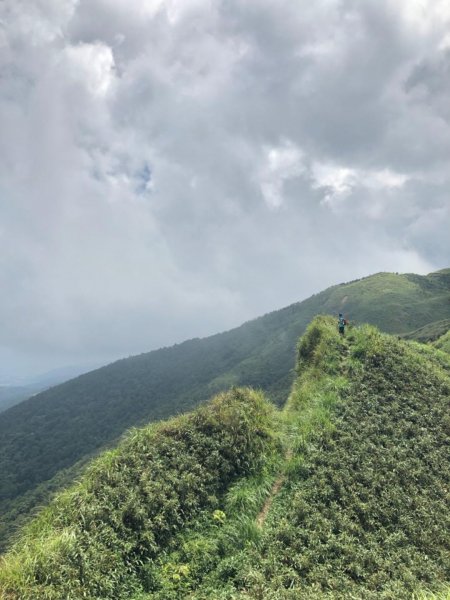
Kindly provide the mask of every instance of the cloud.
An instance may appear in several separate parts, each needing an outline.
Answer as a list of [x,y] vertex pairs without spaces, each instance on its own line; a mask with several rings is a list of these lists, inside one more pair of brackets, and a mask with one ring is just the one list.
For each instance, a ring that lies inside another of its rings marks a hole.
[[280,207],[283,203],[283,190],[285,182],[291,179],[294,179],[302,174],[304,170],[302,162],[302,151],[288,140],[284,140],[280,145],[266,148],[264,148],[264,152],[265,156],[263,166],[258,172],[256,178],[259,183],[265,201],[269,207],[275,209]]
[[85,43],[77,46],[70,46],[66,48],[64,57],[65,67],[75,83],[79,82],[87,88],[88,92],[94,96],[103,96],[107,94],[114,80],[114,60],[112,50],[110,47],[100,43],[90,44]]
[[106,359],[225,329],[252,317],[303,298],[331,284],[381,270],[423,272],[446,266],[449,254],[450,205],[448,198],[450,142],[448,102],[449,14],[446,2],[324,0],[300,7],[288,1],[125,0],[5,0],[0,17],[0,131],[0,281],[3,292],[0,302],[1,349],[9,356],[48,357],[49,366],[89,357]]

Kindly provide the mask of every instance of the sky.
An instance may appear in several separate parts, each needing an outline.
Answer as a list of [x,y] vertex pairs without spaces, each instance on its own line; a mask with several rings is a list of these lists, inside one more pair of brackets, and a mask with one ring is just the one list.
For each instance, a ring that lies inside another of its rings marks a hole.
[[249,319],[303,299],[331,285],[382,271],[427,273],[450,265],[450,5],[447,0],[301,0],[2,0],[0,12],[0,382],[67,365],[100,363],[228,329]]

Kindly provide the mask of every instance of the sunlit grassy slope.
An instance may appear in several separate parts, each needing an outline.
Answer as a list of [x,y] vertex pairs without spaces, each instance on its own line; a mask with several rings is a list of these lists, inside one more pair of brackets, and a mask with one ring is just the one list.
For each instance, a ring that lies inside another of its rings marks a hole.
[[283,404],[292,386],[296,341],[316,314],[344,312],[352,323],[370,322],[389,332],[402,333],[414,330],[432,321],[450,319],[450,269],[424,276],[382,273],[349,283],[332,287],[306,300],[247,323],[234,330],[204,339],[191,340],[182,344],[122,360],[55,387],[0,414],[0,553],[16,523],[20,523],[36,505],[44,501],[49,491],[70,480],[78,470],[73,466],[113,443],[129,428],[189,410],[213,395],[234,385],[260,387],[279,405]]
[[0,589],[8,600],[101,598],[143,600],[199,600],[290,599],[377,600],[422,598],[447,599],[450,579],[450,416],[450,356],[432,346],[399,340],[368,325],[350,329],[344,339],[337,335],[334,318],[319,317],[310,324],[297,349],[297,376],[288,402],[281,412],[268,404],[259,393],[235,389],[193,414],[131,434],[118,449],[101,457],[77,486],[60,496],[24,533],[14,550],[6,556],[0,576]]

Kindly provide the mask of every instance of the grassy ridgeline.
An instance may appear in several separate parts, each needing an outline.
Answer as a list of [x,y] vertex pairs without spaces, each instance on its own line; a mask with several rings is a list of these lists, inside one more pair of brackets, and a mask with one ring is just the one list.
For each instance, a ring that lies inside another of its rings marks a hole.
[[[235,389],[192,414],[132,433],[117,450],[106,454],[96,461],[80,484],[60,496],[27,530],[2,565],[0,589],[8,600],[118,599],[141,600],[298,600],[448,600],[450,575],[450,514],[448,510],[450,484],[449,355],[428,345],[403,341],[368,326],[349,329],[345,339],[337,335],[335,319],[320,316],[313,321],[298,345],[297,378],[287,405],[281,415],[255,391]],[[268,499],[270,509],[261,520]]]
[[281,420],[287,454],[284,463],[277,465],[284,485],[277,489],[264,525],[257,529],[258,512],[274,478],[269,468],[261,479],[249,478],[230,488],[225,496],[223,522],[214,524],[201,519],[178,534],[177,544],[160,555],[154,566],[153,591],[134,600],[283,600],[417,600],[447,600],[449,592],[445,590],[450,580],[450,517],[448,506],[450,483],[449,358],[431,347],[399,340],[368,326],[350,329],[345,339],[338,337],[334,320],[323,316],[314,320],[298,347],[297,380]]
[[[450,580],[450,514],[448,510],[450,479],[449,362],[443,354],[417,344],[404,343],[369,326],[349,332],[341,359],[341,373],[348,381],[344,399],[336,404],[332,424],[305,453],[305,460],[292,479],[292,487],[284,498],[283,520],[274,523],[267,544],[269,554],[276,548],[277,556],[289,556],[285,564],[292,575],[292,582],[309,597],[380,599],[384,598],[409,599],[421,588],[438,588]],[[315,334],[319,340],[325,336],[325,327],[316,322],[307,335]],[[306,384],[312,375],[306,373]]]
[[[279,421],[283,453],[273,453],[262,471],[255,477],[246,478],[231,486],[225,495],[223,521],[215,524],[200,519],[181,532],[173,547],[162,553],[154,566],[154,587],[149,595],[137,596],[132,600],[225,600],[266,599],[266,594],[275,599],[280,598],[288,581],[283,565],[288,559],[288,554],[278,553],[275,548],[271,548],[272,555],[266,555],[268,534],[274,524],[283,517],[278,506],[261,519],[267,499],[276,503],[278,490],[301,468],[305,450],[328,431],[335,406],[346,386],[346,379],[339,375],[342,354],[347,349],[335,332],[335,320],[321,316],[309,329],[300,346],[298,370],[301,375],[296,383],[289,407],[281,413]],[[266,573],[260,566],[274,567]],[[290,510],[285,504],[281,511]]]
[[450,316],[450,268],[426,276],[380,273],[363,279],[332,287],[303,301],[249,322],[233,330],[203,339],[195,339],[181,344],[121,360],[54,387],[0,414],[0,554],[6,550],[13,531],[28,519],[34,507],[47,503],[51,494],[72,482],[81,465],[101,451],[115,445],[125,431],[134,426],[139,426],[191,410],[215,394],[235,386],[248,386],[263,389],[280,407],[284,404],[292,386],[295,362],[295,349],[298,338],[315,315],[344,313],[353,324],[369,322],[390,333],[406,333],[437,320],[441,321],[414,334],[435,337]]
[[272,430],[275,410],[261,394],[247,389],[234,389],[218,396],[207,405],[190,414],[140,430],[133,431],[117,449],[106,453],[94,462],[80,483],[59,495],[24,531],[20,539],[0,564],[0,597],[10,600],[54,600],[86,598],[126,598],[148,589],[152,562],[182,527],[201,512],[212,520],[220,519],[221,512],[217,510],[223,494],[232,482],[259,472],[276,447],[276,441]]
[[450,330],[450,319],[445,319],[437,321],[429,323],[422,327],[414,331],[409,332],[400,336],[404,339],[418,341],[424,343],[431,342],[435,342]]
[[[438,592],[450,582],[450,513],[448,509],[450,482],[449,359],[445,354],[415,343],[402,342],[369,326],[351,330],[345,339],[339,339],[332,321],[316,318],[299,345],[299,376],[286,410],[288,420],[293,424],[293,457],[287,467],[288,481],[275,501],[260,546],[242,555],[242,566],[223,587],[234,588],[238,595],[216,595],[220,599],[245,598],[272,600],[305,598],[312,599],[366,600],[426,598],[448,598],[448,591]],[[207,598],[200,594],[192,598]]]

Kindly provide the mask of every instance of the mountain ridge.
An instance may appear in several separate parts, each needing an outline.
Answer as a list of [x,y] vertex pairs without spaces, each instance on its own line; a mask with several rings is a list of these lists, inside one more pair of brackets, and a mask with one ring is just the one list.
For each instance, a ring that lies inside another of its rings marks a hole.
[[[172,346],[120,360],[55,387],[5,411],[0,417],[0,510],[4,516],[0,529],[0,550],[10,532],[12,519],[20,523],[21,513],[25,516],[33,505],[32,491],[52,480],[58,473],[115,442],[128,428],[186,411],[232,385],[260,387],[280,406],[289,393],[294,373],[294,351],[298,338],[315,314],[345,312],[353,323],[368,321],[389,332],[404,333],[433,321],[450,317],[450,268],[426,275],[380,273],[346,283],[333,286],[305,300],[257,318],[227,332],[201,339],[197,338]],[[26,493],[27,499],[22,510],[19,503]]]
[[313,600],[404,600],[447,599],[450,587],[448,490],[450,483],[447,449],[450,444],[450,421],[445,416],[450,392],[450,356],[431,346],[384,334],[371,325],[350,326],[345,337],[339,335],[334,317],[316,316],[299,341],[296,354],[296,378],[288,401],[281,411],[269,403],[260,392],[235,387],[190,413],[128,433],[119,446],[96,459],[79,482],[61,494],[25,529],[14,548],[4,557],[0,571],[0,596],[6,600],[49,600],[93,598],[108,600],[210,600],[295,600],[301,596]]

